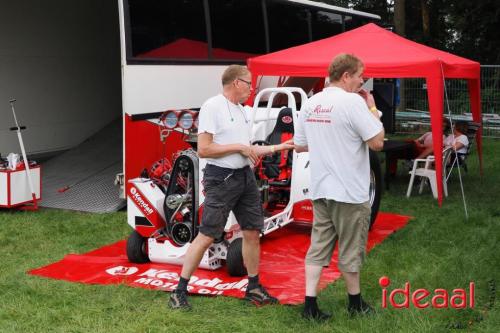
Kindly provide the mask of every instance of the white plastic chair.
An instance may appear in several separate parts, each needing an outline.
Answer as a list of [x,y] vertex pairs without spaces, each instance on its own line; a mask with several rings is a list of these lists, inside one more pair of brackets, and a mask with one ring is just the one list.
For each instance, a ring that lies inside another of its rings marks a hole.
[[[420,185],[419,192],[420,195],[423,191],[424,184],[428,178],[434,198],[437,199],[438,197],[437,189],[436,170],[434,169],[434,165],[435,159],[434,155],[430,155],[425,159],[415,159],[413,165],[412,170],[408,173],[411,175],[406,197],[407,196],[409,198],[411,194],[414,182],[415,176],[422,177]],[[443,150],[443,170],[442,174],[443,178],[443,191],[446,197],[448,196],[447,185],[446,168],[448,164],[453,150],[451,147],[447,147],[447,148]],[[424,167],[421,167],[423,163]]]

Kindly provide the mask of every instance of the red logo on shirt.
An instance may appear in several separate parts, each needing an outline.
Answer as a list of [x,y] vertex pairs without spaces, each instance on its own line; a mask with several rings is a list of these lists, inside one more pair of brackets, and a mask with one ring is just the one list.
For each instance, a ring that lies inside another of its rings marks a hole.
[[328,108],[330,109],[324,108],[322,108],[321,105],[318,105],[314,108],[313,113],[318,114],[327,113],[331,113],[333,108],[333,107]]

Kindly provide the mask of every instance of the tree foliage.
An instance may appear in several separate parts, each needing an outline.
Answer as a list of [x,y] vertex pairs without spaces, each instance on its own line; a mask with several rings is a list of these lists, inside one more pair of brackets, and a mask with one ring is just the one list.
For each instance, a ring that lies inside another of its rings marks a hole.
[[449,22],[448,32],[449,36],[448,43],[449,48],[456,53],[475,60],[485,64],[500,64],[500,55],[499,50],[500,42],[500,38],[498,25],[500,21],[500,7],[497,0],[454,1],[446,0],[449,10],[448,20]]
[[[477,61],[483,64],[500,64],[500,36],[498,32],[500,20],[500,7],[497,0],[414,0],[404,1],[405,13],[405,37],[418,42]],[[395,3],[402,0],[321,0],[323,2],[338,6],[347,7],[375,14],[381,16],[381,25],[394,27],[394,7]]]

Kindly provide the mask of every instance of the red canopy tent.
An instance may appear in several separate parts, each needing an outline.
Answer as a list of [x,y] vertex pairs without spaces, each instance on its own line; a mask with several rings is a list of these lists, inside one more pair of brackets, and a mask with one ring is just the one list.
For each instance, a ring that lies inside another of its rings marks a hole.
[[[426,78],[435,157],[438,183],[438,203],[442,204],[442,166],[442,161],[444,93],[444,78],[451,78],[467,79],[473,121],[481,123],[480,78],[480,64],[476,62],[408,40],[394,33],[388,31],[374,24],[370,23],[359,28],[328,38],[257,57],[248,59],[248,66],[252,74],[252,84],[254,88],[260,76],[324,77],[328,76],[327,67],[335,56],[340,53],[349,53],[354,54],[364,62],[364,76],[371,78]],[[477,133],[477,144],[481,170],[482,169],[481,128]]]

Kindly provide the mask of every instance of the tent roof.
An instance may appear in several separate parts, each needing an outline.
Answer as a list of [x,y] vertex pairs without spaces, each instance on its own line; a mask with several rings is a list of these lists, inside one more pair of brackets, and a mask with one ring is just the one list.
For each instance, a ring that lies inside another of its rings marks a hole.
[[[248,67],[252,74],[252,84],[255,88],[257,76],[326,77],[328,67],[334,57],[340,53],[349,53],[354,54],[364,62],[364,76],[376,78],[404,78],[421,77],[426,79],[433,138],[434,153],[436,160],[436,179],[442,180],[442,138],[443,132],[442,125],[444,78],[462,78],[468,80],[469,93],[471,100],[471,107],[474,121],[481,122],[480,79],[480,64],[476,62],[442,51],[428,47],[406,39],[371,23],[350,31],[332,37],[258,57],[248,59]],[[477,134],[477,142],[481,171],[482,169],[481,144],[481,128]],[[443,184],[438,180],[438,203],[442,202]]]
[[328,38],[265,55],[248,59],[248,66],[253,75],[327,77],[327,68],[334,56],[340,53],[353,53],[362,60],[365,66],[364,73],[366,77],[422,77],[437,76],[442,77],[441,68],[442,63],[445,77],[454,78],[478,78],[480,71],[480,63],[442,51],[428,47],[406,39],[371,23],[359,28]]

